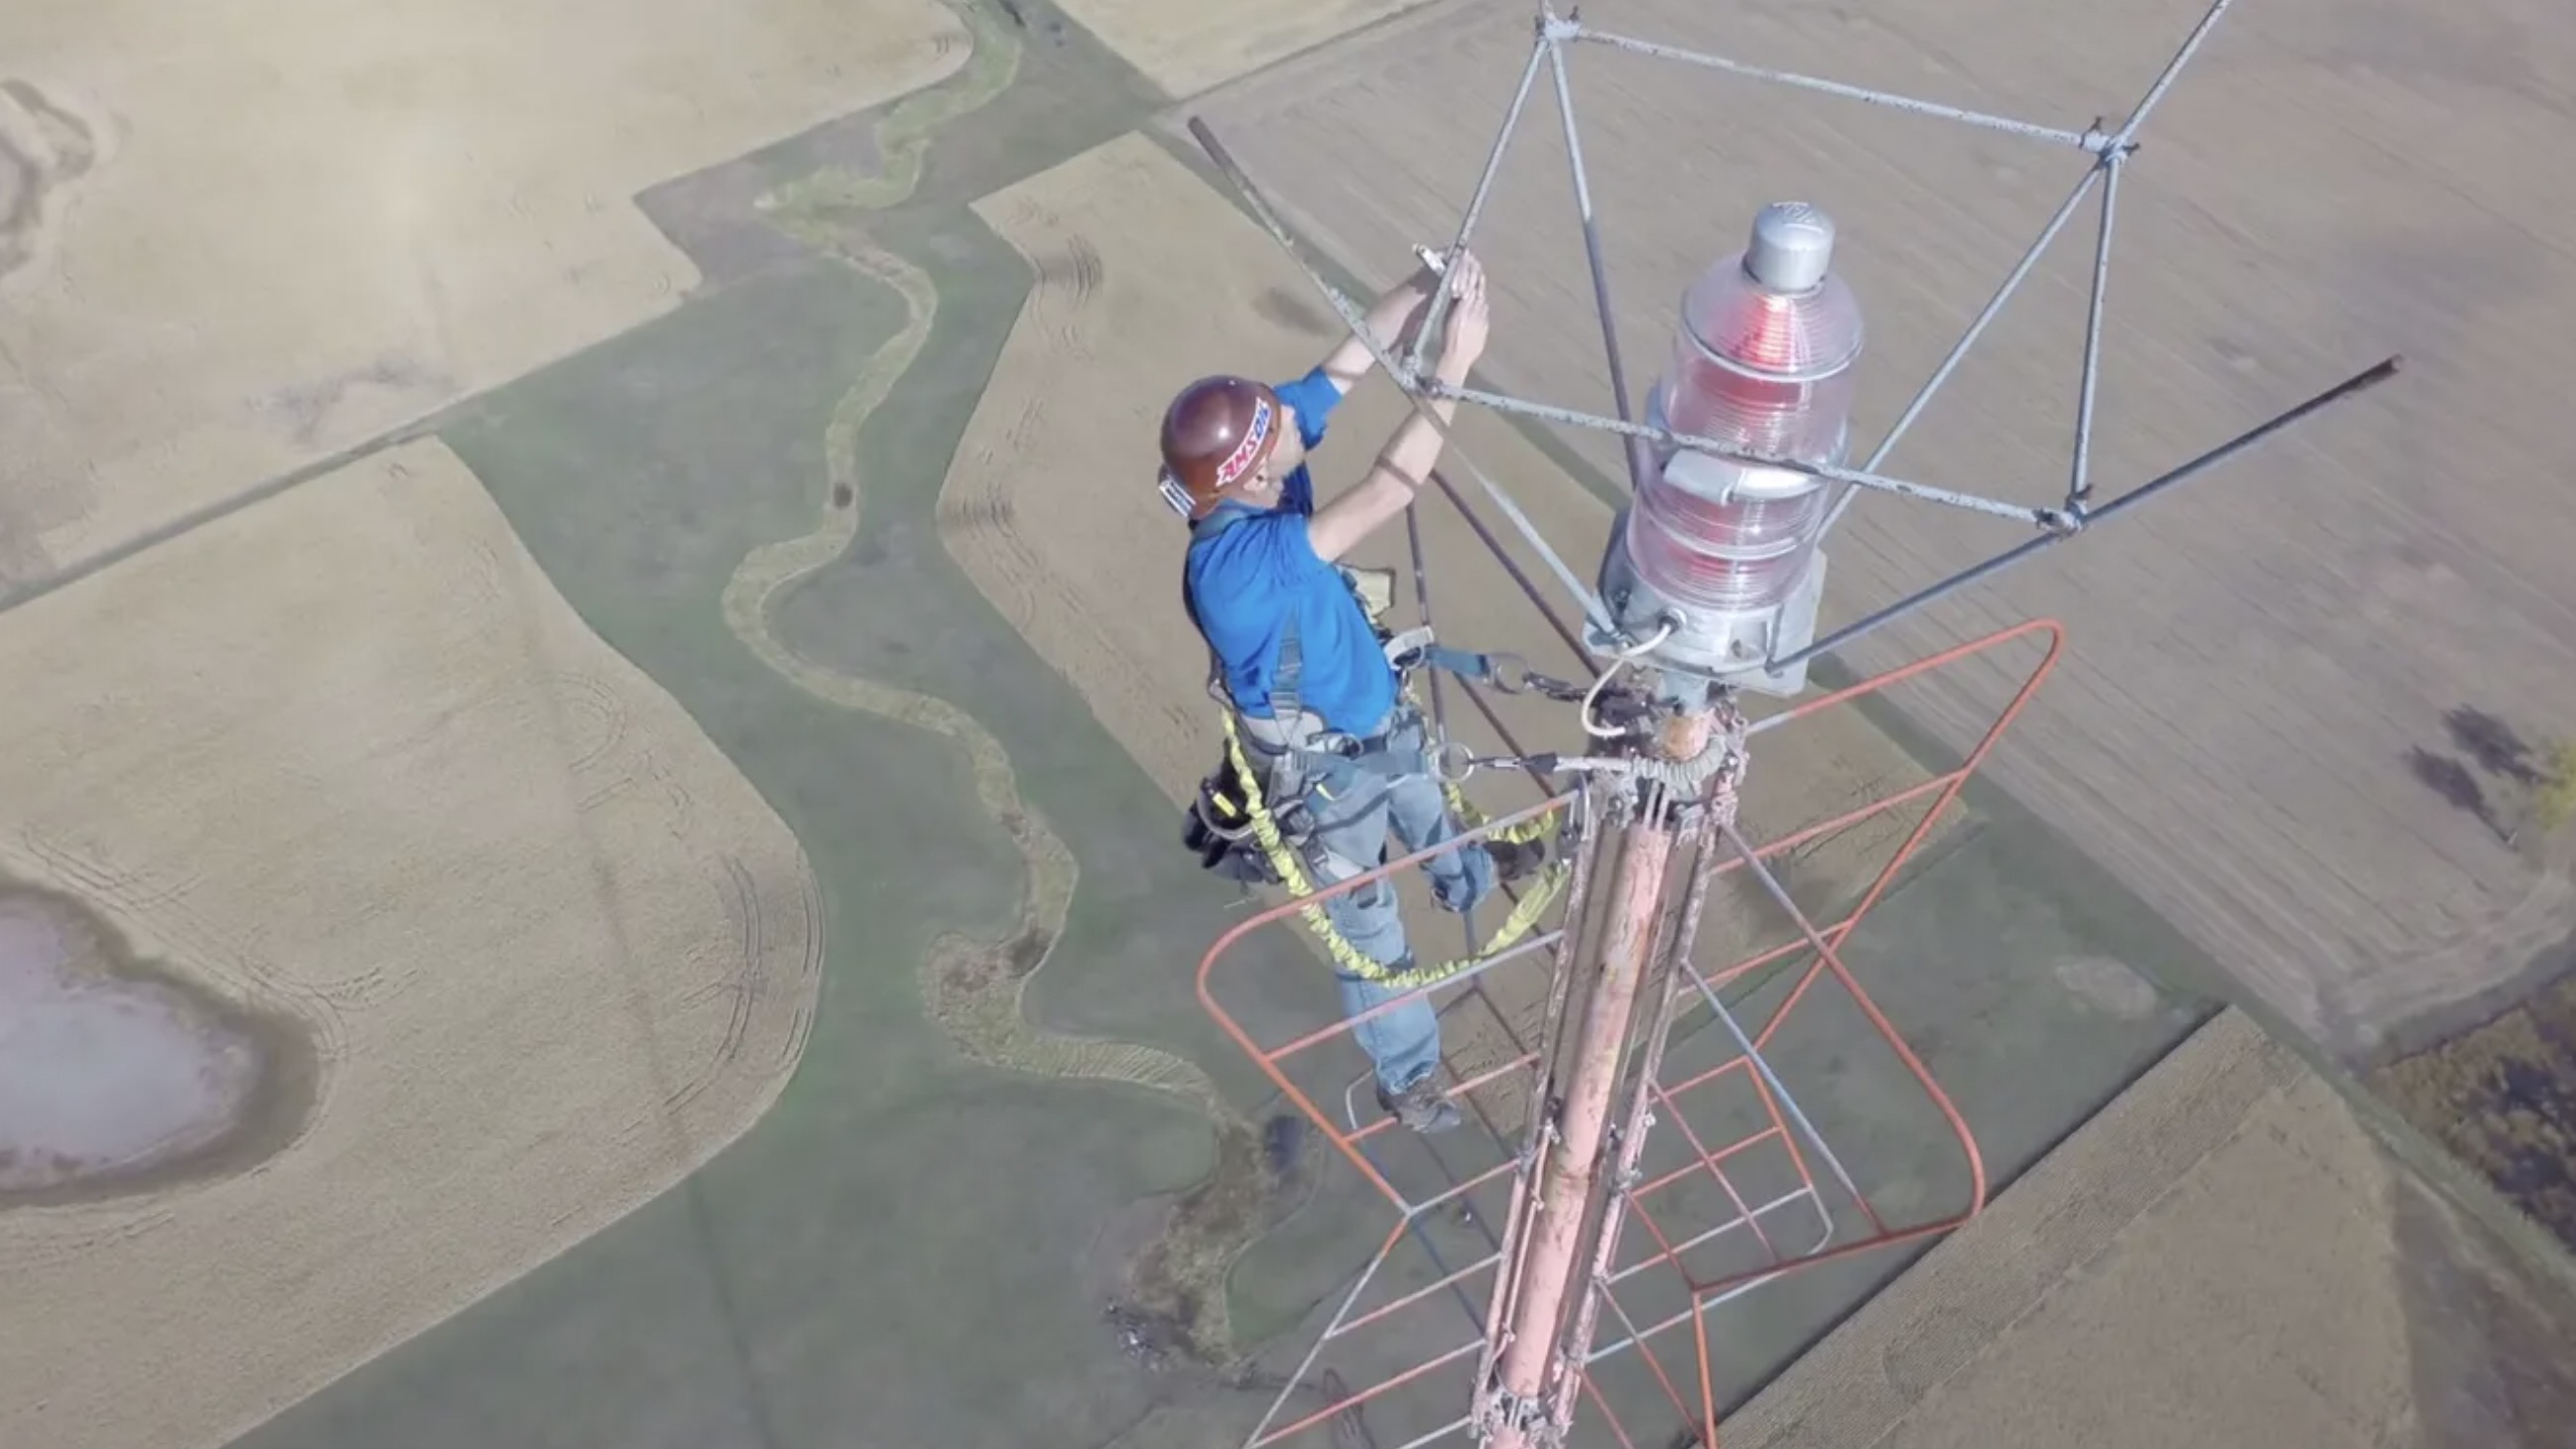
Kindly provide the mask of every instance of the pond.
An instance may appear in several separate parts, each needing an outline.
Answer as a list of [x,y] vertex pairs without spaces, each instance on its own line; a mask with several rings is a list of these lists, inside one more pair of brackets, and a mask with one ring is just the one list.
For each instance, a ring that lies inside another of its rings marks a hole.
[[260,1093],[264,1055],[253,1035],[172,985],[116,968],[111,941],[69,902],[35,893],[0,892],[0,1200],[27,1194],[48,1196],[156,1175],[225,1143]]

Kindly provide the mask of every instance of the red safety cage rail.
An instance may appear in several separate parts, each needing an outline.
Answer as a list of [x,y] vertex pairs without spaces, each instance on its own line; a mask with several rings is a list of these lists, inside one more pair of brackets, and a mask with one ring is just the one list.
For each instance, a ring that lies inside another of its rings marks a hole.
[[[2060,659],[2064,632],[2052,621],[2033,621],[1935,655],[1754,722],[1752,733],[1776,731],[2026,639],[2045,645],[2040,658],[1957,766],[1757,846],[1717,811],[1687,829],[1682,906],[1662,919],[1617,1118],[1639,1138],[1594,1230],[1585,1313],[1597,1313],[1604,1338],[1583,1361],[1584,1439],[1656,1449],[1718,1416],[1712,1310],[1793,1272],[1945,1233],[1981,1211],[1989,1184],[1972,1130],[1931,1072],[1843,960],[1842,949],[1891,889]],[[1447,1089],[1478,1130],[1420,1139],[1401,1131],[1370,1102],[1348,1018],[1267,1043],[1219,998],[1219,965],[1256,932],[1299,928],[1295,899],[1259,911],[1220,936],[1199,965],[1196,991],[1212,1018],[1394,1213],[1394,1220],[1248,1441],[1251,1449],[1373,1421],[1374,1449],[1410,1449],[1471,1430],[1471,1407],[1496,1329],[1489,1311],[1508,1248],[1490,1229],[1511,1220],[1548,1133],[1531,1101],[1599,924],[1588,877],[1598,852],[1581,787],[1318,893],[1316,901],[1361,888],[1528,819],[1562,816],[1573,867],[1560,923],[1455,975],[1367,1013],[1429,998],[1448,1026]],[[1884,1078],[1920,1096],[1927,1130],[1954,1145],[1965,1198],[1940,1216],[1892,1221],[1805,1105],[1775,1052],[1783,1029],[1834,997],[1855,1006],[1865,1030],[1839,1017],[1852,1049],[1885,1052],[1893,1065]],[[1847,911],[1812,921],[1771,867],[1788,854],[1914,804],[1924,811]],[[1792,927],[1791,940],[1710,969],[1691,959],[1700,914],[1728,880],[1751,884]],[[1320,1369],[1337,1389],[1320,1408],[1289,1407]],[[1494,1045],[1479,1061],[1459,1061],[1459,1035]],[[1315,1002],[1330,1003],[1330,972],[1317,957]]]

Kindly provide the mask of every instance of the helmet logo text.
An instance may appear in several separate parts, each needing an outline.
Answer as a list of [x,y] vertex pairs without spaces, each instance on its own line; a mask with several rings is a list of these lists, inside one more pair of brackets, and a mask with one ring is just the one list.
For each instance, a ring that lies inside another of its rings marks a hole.
[[1233,451],[1218,465],[1214,486],[1220,490],[1231,486],[1241,478],[1262,454],[1273,424],[1274,408],[1267,398],[1258,400],[1249,425],[1244,436]]

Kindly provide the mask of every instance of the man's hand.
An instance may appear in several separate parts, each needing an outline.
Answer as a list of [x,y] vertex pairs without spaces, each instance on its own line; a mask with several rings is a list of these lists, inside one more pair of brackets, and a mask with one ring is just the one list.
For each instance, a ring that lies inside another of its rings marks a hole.
[[1417,270],[1389,298],[1402,294],[1412,298],[1401,331],[1389,350],[1399,357],[1410,357],[1424,328],[1433,325],[1433,312],[1440,311],[1445,317],[1445,305],[1432,300],[1447,290],[1444,254],[1418,245],[1414,250],[1418,260]]
[[[1413,411],[1399,425],[1361,484],[1322,505],[1307,522],[1308,540],[1317,557],[1335,563],[1368,534],[1409,507],[1443,452],[1446,428],[1455,416],[1456,398],[1440,397]],[[1462,387],[1485,348],[1490,332],[1490,312],[1483,268],[1471,255],[1461,255],[1441,277],[1449,296],[1436,375],[1450,388]]]
[[[1422,324],[1430,297],[1443,285],[1441,274],[1428,264],[1422,264],[1407,278],[1379,297],[1365,313],[1364,320],[1368,333],[1381,349],[1400,354],[1410,348],[1413,334]],[[1375,360],[1368,346],[1355,337],[1345,337],[1321,364],[1327,374],[1341,391],[1347,394],[1372,368]]]
[[1453,386],[1462,386],[1489,341],[1491,319],[1485,276],[1480,262],[1471,254],[1463,254],[1442,278],[1452,296],[1444,325],[1438,372],[1441,379]]

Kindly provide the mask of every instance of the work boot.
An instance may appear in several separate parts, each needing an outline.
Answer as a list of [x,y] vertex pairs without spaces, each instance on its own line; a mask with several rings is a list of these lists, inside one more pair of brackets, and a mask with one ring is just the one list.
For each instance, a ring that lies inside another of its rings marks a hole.
[[1461,1119],[1458,1107],[1441,1093],[1436,1071],[1424,1073],[1400,1091],[1390,1094],[1381,1083],[1377,1090],[1377,1102],[1402,1126],[1417,1133],[1428,1134],[1446,1131],[1457,1126]]
[[1548,861],[1548,842],[1542,838],[1524,842],[1487,840],[1485,848],[1494,865],[1498,883],[1503,886],[1517,886],[1536,876]]

